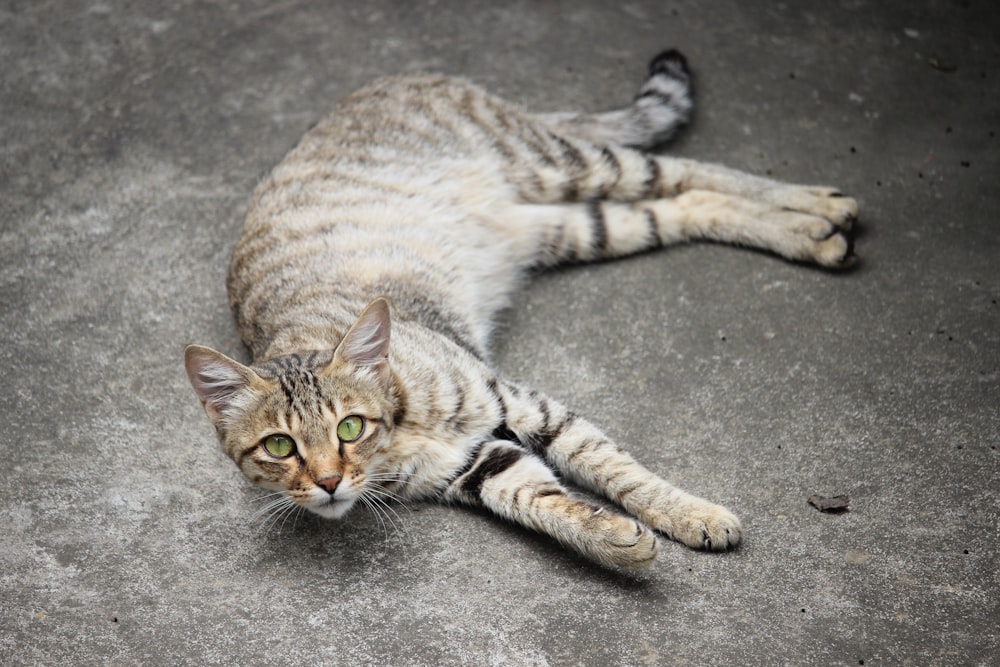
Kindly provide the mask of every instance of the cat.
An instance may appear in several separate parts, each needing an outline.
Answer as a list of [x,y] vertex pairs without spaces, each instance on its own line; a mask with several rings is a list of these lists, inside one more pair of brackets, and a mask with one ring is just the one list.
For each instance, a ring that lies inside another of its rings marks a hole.
[[[684,56],[671,49],[651,60],[647,78],[629,107],[604,113],[529,113],[461,79],[426,75],[380,79],[338,103],[255,189],[226,280],[235,322],[254,360],[249,367],[205,346],[189,345],[184,352],[186,371],[226,453],[252,483],[277,493],[281,503],[336,520],[360,503],[384,512],[386,500],[432,499],[478,507],[555,539],[600,564],[625,569],[648,567],[660,549],[657,533],[698,549],[727,550],[741,542],[741,522],[730,510],[676,488],[648,470],[593,425],[552,398],[498,375],[489,362],[488,346],[495,318],[531,271],[560,264],[615,258],[694,239],[709,239],[765,249],[789,259],[844,269],[854,260],[850,234],[858,204],[835,188],[789,185],[718,166],[643,152],[671,137],[692,112],[691,74]],[[612,500],[614,510],[575,492],[568,482]]]

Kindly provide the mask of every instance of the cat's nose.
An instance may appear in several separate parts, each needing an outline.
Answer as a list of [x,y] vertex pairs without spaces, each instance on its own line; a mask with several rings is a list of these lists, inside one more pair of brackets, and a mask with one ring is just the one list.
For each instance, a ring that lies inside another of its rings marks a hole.
[[342,478],[342,476],[338,474],[333,474],[316,481],[319,486],[325,489],[329,494],[333,494]]

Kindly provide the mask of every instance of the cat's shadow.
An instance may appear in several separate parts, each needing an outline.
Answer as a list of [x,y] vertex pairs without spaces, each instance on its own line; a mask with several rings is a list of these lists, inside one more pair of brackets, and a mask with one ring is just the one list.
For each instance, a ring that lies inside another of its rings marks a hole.
[[[336,571],[337,576],[366,581],[404,577],[409,580],[423,575],[436,582],[460,571],[463,578],[480,577],[486,584],[490,578],[509,576],[518,577],[525,571],[547,569],[556,576],[585,578],[596,584],[623,590],[645,591],[655,577],[656,566],[647,571],[635,572],[602,566],[576,554],[549,537],[499,519],[485,510],[443,505],[419,503],[405,506],[395,505],[392,523],[380,521],[369,512],[357,510],[338,522],[303,513],[279,527],[260,530],[254,554],[247,554],[257,569],[278,571],[292,566],[301,574],[313,569],[315,578],[321,579]],[[518,551],[511,559],[483,553],[484,542],[492,542],[495,548]],[[480,534],[482,541],[466,539],[471,534]]]

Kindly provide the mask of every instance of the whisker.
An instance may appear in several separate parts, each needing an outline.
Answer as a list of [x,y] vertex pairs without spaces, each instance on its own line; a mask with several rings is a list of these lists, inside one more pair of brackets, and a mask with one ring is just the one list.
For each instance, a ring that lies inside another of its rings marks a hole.
[[293,517],[293,521],[292,532],[294,532],[294,528],[302,508],[301,505],[295,504],[285,513],[278,531],[279,536],[284,529],[284,527],[290,515]]
[[267,499],[271,499],[276,496],[280,496],[284,495],[285,491],[276,491],[253,498],[250,502],[254,503],[263,501]]
[[409,508],[405,498],[394,492],[379,486],[373,487],[366,487],[366,491],[376,494],[383,498],[388,498],[396,502],[409,511]]
[[366,478],[372,481],[385,482],[391,482],[398,483],[403,485],[408,484],[410,480],[409,476],[403,473],[370,473],[365,476]]
[[270,499],[268,503],[260,507],[254,512],[253,517],[255,519],[260,519],[267,515],[269,515],[286,505],[292,501],[286,496],[283,495],[279,497]]
[[366,498],[373,506],[377,506],[387,519],[392,524],[394,531],[398,534],[406,534],[406,530],[399,528],[403,523],[402,519],[396,511],[377,493],[371,488],[367,488],[362,496]]
[[381,517],[377,507],[373,505],[369,499],[363,494],[359,498],[365,506],[367,508],[372,512],[382,527],[384,535],[384,544],[387,545],[389,538],[388,530],[385,522],[382,517]]
[[264,535],[268,534],[274,526],[284,511],[287,511],[287,503],[276,503],[274,506],[270,507],[268,512],[262,517],[261,530]]
[[397,483],[401,486],[405,486],[410,482],[406,479],[401,479],[395,474],[384,474],[367,475],[365,488],[368,490],[376,491],[383,495],[394,499],[403,504],[405,504],[406,499],[399,493],[386,487],[386,483]]
[[403,508],[409,513],[410,509],[409,505],[404,504],[402,499],[398,496],[395,496],[369,489],[372,499],[376,501],[388,511],[392,513],[401,523],[403,518],[400,518],[399,513],[395,511],[394,505]]
[[291,514],[295,513],[296,520],[301,507],[281,491],[267,496],[268,502],[257,510],[252,518],[259,523],[260,532],[265,535],[278,525],[278,534],[280,535],[284,525]]

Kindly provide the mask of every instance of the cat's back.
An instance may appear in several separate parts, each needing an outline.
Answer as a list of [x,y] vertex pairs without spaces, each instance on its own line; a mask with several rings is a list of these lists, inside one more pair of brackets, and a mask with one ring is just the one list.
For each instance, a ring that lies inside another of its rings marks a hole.
[[[340,332],[375,294],[389,296],[404,317],[408,315],[460,330],[470,347],[481,348],[488,336],[489,314],[481,311],[482,285],[491,284],[499,292],[516,278],[502,251],[504,240],[497,236],[497,216],[514,197],[495,145],[504,124],[526,122],[520,110],[493,97],[469,81],[437,75],[380,78],[339,102],[257,186],[248,210],[242,236],[234,249],[228,280],[230,300],[239,329],[255,357],[272,355],[276,346],[300,346],[331,334],[317,327],[320,311],[325,325]],[[296,327],[311,329],[303,335],[290,336]]]

